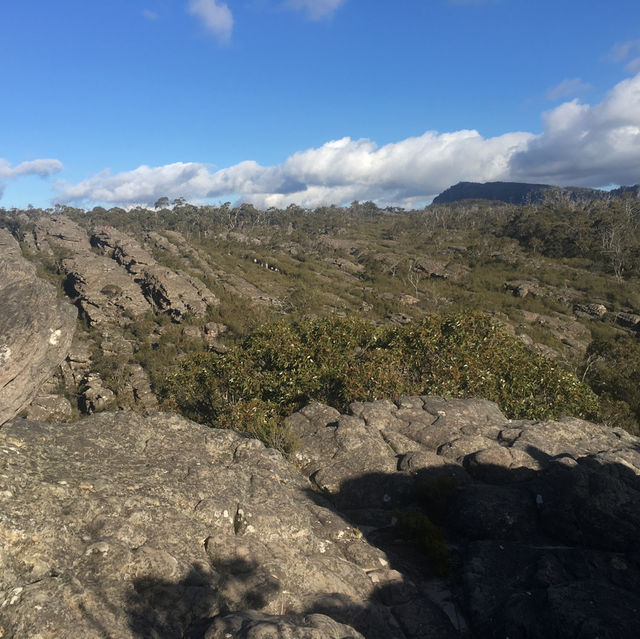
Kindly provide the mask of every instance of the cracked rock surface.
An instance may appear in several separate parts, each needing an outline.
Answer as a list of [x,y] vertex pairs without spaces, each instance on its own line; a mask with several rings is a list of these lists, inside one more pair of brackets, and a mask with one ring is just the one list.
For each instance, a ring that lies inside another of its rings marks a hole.
[[[237,637],[312,638],[525,637],[537,638],[560,636],[629,638],[637,636],[640,593],[640,439],[573,418],[546,422],[508,421],[490,401],[415,397],[351,405],[350,415],[313,403],[289,419],[301,442],[295,465],[259,442],[227,430],[209,429],[172,414],[100,413],[69,425],[13,419],[0,430],[0,627],[4,637]],[[446,580],[436,579],[428,558],[400,539],[393,520],[403,511],[426,514],[445,530],[452,571]],[[436,500],[443,485],[446,499]]]
[[612,429],[573,418],[541,422],[507,420],[491,401],[414,397],[352,405],[348,416],[321,404],[311,404],[288,419],[302,446],[296,456],[303,472],[321,492],[383,549],[394,543],[393,523],[400,509],[428,516],[443,527],[451,557],[453,581],[458,587],[457,601],[474,637],[636,637],[640,604],[640,440],[619,429]]
[[99,413],[74,424],[54,424],[15,419],[0,429],[0,588],[0,625],[4,637],[204,637],[327,637],[418,637],[428,621],[438,637],[454,637],[448,619],[435,605],[421,600],[417,586],[390,567],[386,554],[369,543],[319,495],[313,492],[310,483],[280,454],[231,431],[209,429],[173,415],[158,413],[145,418],[135,413]]

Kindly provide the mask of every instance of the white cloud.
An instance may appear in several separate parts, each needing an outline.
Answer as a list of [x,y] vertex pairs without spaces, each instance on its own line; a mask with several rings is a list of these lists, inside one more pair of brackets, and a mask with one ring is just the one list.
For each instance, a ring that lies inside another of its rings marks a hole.
[[513,178],[575,185],[594,186],[610,184],[631,184],[640,182],[640,74],[621,82],[608,92],[603,101],[596,105],[581,104],[577,99],[563,104],[543,115],[544,132],[529,142],[526,148],[513,156],[510,171]]
[[279,165],[267,167],[250,160],[216,171],[201,163],[178,163],[157,167],[142,166],[134,170],[115,174],[105,171],[74,185],[58,183],[59,202],[152,203],[161,196],[197,199],[235,196],[262,207],[283,206],[293,203],[311,207],[323,204],[341,204],[356,200],[373,200],[383,205],[420,206],[457,181],[479,181],[514,180],[569,185],[597,186],[611,184],[632,184],[640,182],[640,78],[640,74],[617,84],[599,104],[593,106],[574,100],[562,104],[543,115],[543,131],[540,135],[524,132],[514,132],[487,139],[472,129],[438,134],[433,131],[382,146],[369,139],[355,140],[347,137],[295,153]]
[[141,13],[143,17],[150,21],[155,21],[159,19],[159,14],[156,12],[148,9],[144,9]]
[[606,57],[609,61],[616,63],[621,63],[628,59],[630,56],[640,54],[640,39],[636,39],[617,43],[612,47]]
[[631,73],[636,73],[640,72],[640,39],[636,39],[623,42],[616,43],[605,57],[611,62],[618,63],[625,63],[626,70]]
[[625,66],[628,71],[632,73],[636,73],[640,72],[640,56],[634,58],[627,62]]
[[63,170],[63,165],[58,159],[40,159],[22,162],[16,166],[12,167],[9,162],[5,159],[0,158],[0,199],[2,199],[6,185],[6,181],[13,180],[26,176],[38,176],[44,178]]
[[564,80],[557,85],[549,89],[546,93],[547,100],[556,100],[560,98],[572,97],[590,90],[594,87],[588,83],[583,82],[580,78],[569,78]]
[[8,161],[0,158],[0,179],[6,180],[28,175],[36,175],[42,177],[47,177],[62,170],[63,166],[59,160],[55,159],[40,159],[23,162],[12,168]]
[[154,202],[159,196],[179,197],[219,197],[235,194],[260,206],[279,206],[293,202],[306,206],[372,199],[387,203],[398,203],[418,199],[426,201],[451,184],[460,180],[486,181],[506,178],[510,155],[524,147],[532,135],[527,133],[512,133],[485,140],[477,131],[460,131],[453,133],[428,132],[423,135],[380,147],[370,140],[345,138],[328,142],[320,147],[296,153],[281,164],[273,167],[264,167],[253,161],[247,161],[212,173],[205,164],[179,163],[158,167],[142,166],[132,171],[116,174],[102,172],[76,185],[59,184],[59,201],[99,201],[113,203]]
[[334,12],[339,6],[343,4],[345,0],[287,0],[286,5],[296,10],[302,10],[313,20],[318,20],[328,16]]
[[215,0],[190,0],[188,4],[188,12],[193,15],[197,16],[203,23],[206,29],[212,33],[221,42],[228,42],[230,39],[234,23],[232,14],[226,3]]

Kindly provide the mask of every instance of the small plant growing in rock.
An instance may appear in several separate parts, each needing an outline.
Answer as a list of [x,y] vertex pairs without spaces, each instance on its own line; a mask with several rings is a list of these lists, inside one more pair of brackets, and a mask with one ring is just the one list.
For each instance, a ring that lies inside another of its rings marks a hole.
[[450,506],[458,490],[458,482],[452,477],[443,475],[422,481],[418,480],[416,483],[416,492],[418,499],[428,516],[435,522],[440,525],[445,524]]
[[451,555],[445,543],[444,531],[432,522],[428,516],[420,512],[411,512],[395,511],[397,521],[396,528],[399,535],[417,547],[425,557],[430,568],[436,576],[444,578],[448,577],[451,571]]

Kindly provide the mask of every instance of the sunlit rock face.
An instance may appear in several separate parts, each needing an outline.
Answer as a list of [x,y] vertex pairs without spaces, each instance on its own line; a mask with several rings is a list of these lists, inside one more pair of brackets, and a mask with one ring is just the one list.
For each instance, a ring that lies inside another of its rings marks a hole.
[[97,414],[74,424],[48,424],[15,419],[1,430],[0,493],[5,501],[0,515],[1,563],[0,625],[8,637],[56,636],[87,637],[102,631],[112,637],[183,636],[256,636],[257,628],[276,628],[282,637],[359,637],[399,637],[410,636],[399,628],[394,607],[412,603],[411,620],[441,629],[441,637],[453,636],[446,615],[428,601],[422,601],[417,586],[390,566],[389,558],[333,509],[292,464],[276,452],[231,431],[210,429],[166,413],[145,418],[131,412]]
[[69,303],[57,297],[55,288],[37,277],[35,267],[23,257],[19,245],[8,231],[0,229],[0,425],[11,418],[28,405],[45,380],[49,378],[68,352],[75,329],[76,309]]

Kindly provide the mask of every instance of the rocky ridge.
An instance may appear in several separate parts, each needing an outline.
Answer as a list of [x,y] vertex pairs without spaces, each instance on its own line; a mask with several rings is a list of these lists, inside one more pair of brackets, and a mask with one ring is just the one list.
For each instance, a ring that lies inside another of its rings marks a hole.
[[434,198],[433,204],[441,204],[455,202],[468,199],[484,199],[515,204],[532,204],[539,203],[550,197],[575,201],[592,201],[625,196],[640,197],[640,185],[625,186],[609,191],[580,187],[562,187],[545,184],[537,184],[510,182],[489,182],[485,183],[467,182],[459,182],[444,191]]

